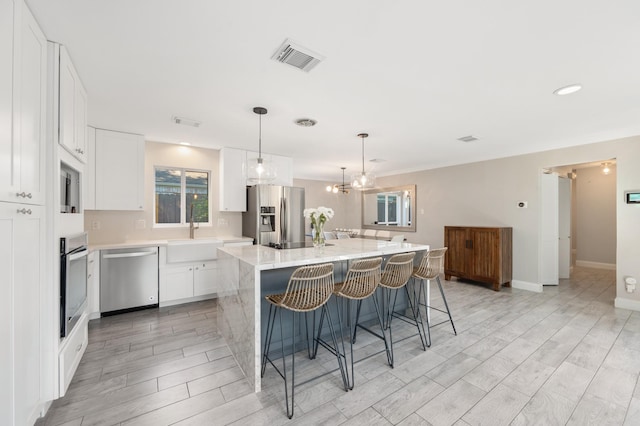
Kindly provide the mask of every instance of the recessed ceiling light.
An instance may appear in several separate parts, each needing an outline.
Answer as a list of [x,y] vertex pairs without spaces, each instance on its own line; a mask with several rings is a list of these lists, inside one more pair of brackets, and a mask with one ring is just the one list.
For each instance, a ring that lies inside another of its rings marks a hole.
[[296,124],[302,127],[311,127],[316,125],[317,123],[317,121],[312,119],[307,118],[303,118],[295,121]]
[[579,84],[573,84],[566,86],[556,89],[553,93],[560,96],[571,94],[576,92],[582,89],[582,86]]
[[180,145],[186,146],[190,146],[191,144],[187,142],[180,142]]
[[182,117],[174,116],[173,115],[172,120],[174,123],[198,128],[203,123],[200,121],[196,120]]

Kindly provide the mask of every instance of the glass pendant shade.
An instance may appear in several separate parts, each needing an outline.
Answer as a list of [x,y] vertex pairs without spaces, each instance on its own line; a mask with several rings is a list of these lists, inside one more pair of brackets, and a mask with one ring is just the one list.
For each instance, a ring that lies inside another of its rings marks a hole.
[[253,112],[259,115],[259,149],[257,158],[247,159],[249,166],[247,172],[247,180],[252,183],[258,184],[263,183],[269,183],[276,179],[277,175],[276,169],[272,163],[266,160],[262,157],[261,146],[261,117],[267,113],[267,109],[262,107],[254,107]]
[[375,187],[375,175],[369,171],[369,173],[365,172],[364,163],[364,139],[369,135],[366,133],[362,133],[357,135],[362,139],[362,172],[352,175],[351,184],[351,188],[358,190],[363,190],[370,189]]

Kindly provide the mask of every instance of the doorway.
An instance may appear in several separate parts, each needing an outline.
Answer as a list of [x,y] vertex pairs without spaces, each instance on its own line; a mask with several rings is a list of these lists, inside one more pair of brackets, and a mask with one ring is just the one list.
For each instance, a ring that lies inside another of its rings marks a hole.
[[615,269],[616,259],[616,181],[615,159],[594,162],[551,167],[543,170],[541,177],[540,227],[539,282],[544,285],[558,285],[560,279],[570,277],[573,265],[604,269]]

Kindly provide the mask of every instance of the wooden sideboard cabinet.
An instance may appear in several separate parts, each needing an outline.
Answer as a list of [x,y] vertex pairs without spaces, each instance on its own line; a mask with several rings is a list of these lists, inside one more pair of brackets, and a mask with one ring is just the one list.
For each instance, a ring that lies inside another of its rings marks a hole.
[[512,227],[477,227],[445,226],[444,237],[445,246],[449,248],[445,257],[445,279],[449,280],[453,276],[485,283],[492,284],[495,291],[499,291],[502,285],[510,286],[512,278]]

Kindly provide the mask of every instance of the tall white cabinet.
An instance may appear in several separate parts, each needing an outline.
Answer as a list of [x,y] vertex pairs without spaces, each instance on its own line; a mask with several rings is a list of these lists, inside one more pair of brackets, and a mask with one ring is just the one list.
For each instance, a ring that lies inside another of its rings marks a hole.
[[7,9],[7,13],[2,12],[1,21],[8,21],[15,17],[15,23],[3,22],[0,30],[3,38],[1,42],[2,56],[0,67],[1,86],[0,91],[1,124],[0,131],[0,201],[40,204],[44,203],[45,167],[45,151],[44,146],[46,127],[46,66],[47,62],[46,39],[29,10],[19,1],[2,0],[2,7]]
[[43,343],[48,337],[42,326],[52,319],[44,317],[43,308],[46,304],[47,282],[45,275],[45,231],[44,192],[46,112],[46,82],[47,58],[46,39],[27,7],[19,0],[0,0],[0,146],[0,272],[2,270],[0,308],[0,425],[32,425],[38,417],[41,405],[47,397],[47,390],[42,386],[46,381],[46,357],[52,356],[44,350]]

